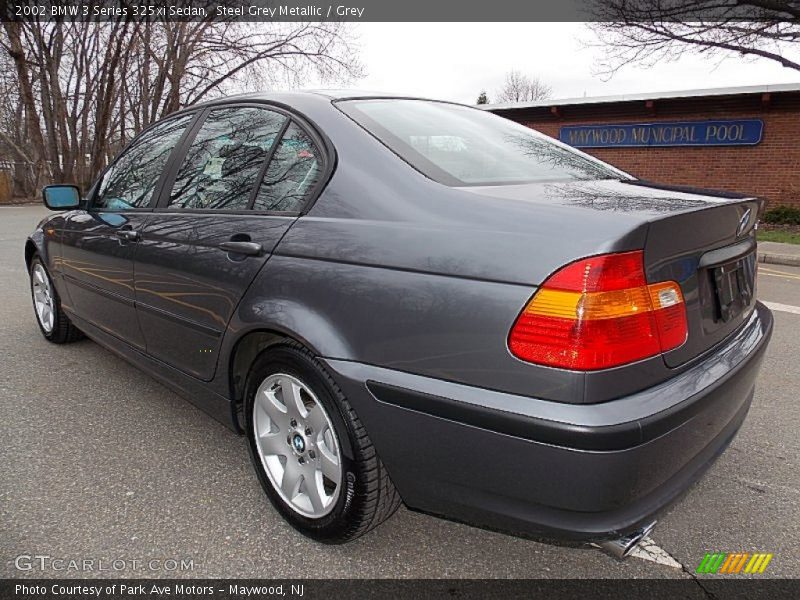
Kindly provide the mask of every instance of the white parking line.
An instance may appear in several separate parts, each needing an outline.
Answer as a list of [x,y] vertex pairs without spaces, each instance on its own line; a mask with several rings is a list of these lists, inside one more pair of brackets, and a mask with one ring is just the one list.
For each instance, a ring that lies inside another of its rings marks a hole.
[[763,301],[761,302],[771,310],[796,314],[800,314],[800,307],[796,306],[779,303]]
[[770,269],[765,267],[759,268],[759,273],[765,275],[787,279],[795,279],[800,280],[800,275],[780,270]]
[[678,569],[682,569],[682,565],[663,549],[656,544],[650,537],[645,537],[639,545],[631,552],[630,556],[651,562]]

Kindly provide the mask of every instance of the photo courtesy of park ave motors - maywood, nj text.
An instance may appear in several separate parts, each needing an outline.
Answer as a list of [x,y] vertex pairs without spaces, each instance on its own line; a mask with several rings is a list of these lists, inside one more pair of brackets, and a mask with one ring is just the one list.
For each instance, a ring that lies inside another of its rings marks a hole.
[[800,243],[800,1],[578,0],[562,3],[317,3],[250,1],[7,0],[0,10],[0,438],[0,598],[503,597],[793,598],[799,594]]

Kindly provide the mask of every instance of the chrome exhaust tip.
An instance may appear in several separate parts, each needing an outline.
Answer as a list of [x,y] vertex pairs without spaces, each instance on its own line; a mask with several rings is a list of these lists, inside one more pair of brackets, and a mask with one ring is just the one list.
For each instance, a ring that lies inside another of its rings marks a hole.
[[656,521],[653,522],[624,536],[614,539],[597,542],[595,545],[608,554],[619,560],[626,558],[641,542],[644,538],[650,534],[656,525]]

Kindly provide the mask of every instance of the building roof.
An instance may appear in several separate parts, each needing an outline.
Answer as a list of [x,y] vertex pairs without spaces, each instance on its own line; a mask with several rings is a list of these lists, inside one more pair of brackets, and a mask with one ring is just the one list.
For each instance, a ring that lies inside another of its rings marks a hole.
[[548,99],[526,102],[501,103],[481,105],[478,107],[487,110],[509,110],[585,104],[599,104],[640,101],[716,96],[731,96],[753,94],[788,92],[800,92],[800,83],[790,83],[788,84],[779,84],[715,88],[632,94],[556,99]]

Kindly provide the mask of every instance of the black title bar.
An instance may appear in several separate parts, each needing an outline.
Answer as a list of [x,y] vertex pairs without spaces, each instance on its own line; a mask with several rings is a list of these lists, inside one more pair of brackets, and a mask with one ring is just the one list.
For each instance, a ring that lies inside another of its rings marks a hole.
[[[342,0],[338,2],[304,0],[0,0],[0,21],[89,21],[128,20],[285,22],[322,21],[375,22],[551,22],[605,20],[608,13],[604,5],[607,0],[445,0]],[[673,6],[669,14],[672,20],[755,20],[791,18],[791,14],[783,15],[782,4],[800,8],[800,2],[789,0],[768,4],[738,0],[677,0],[677,9]],[[626,8],[646,14],[653,10],[653,0],[626,0]]]
[[[671,580],[571,580],[567,579],[531,580],[324,580],[317,579],[273,580],[198,579],[170,580],[81,579],[8,579],[0,580],[0,598],[7,600],[73,600],[194,599],[237,600],[257,598],[285,598],[310,600],[338,598],[383,598],[419,600],[430,598],[450,598],[462,600],[495,598],[509,600],[520,598],[556,600],[579,598],[646,598],[650,600],[729,598],[778,600],[796,598],[800,595],[800,583],[796,580],[764,579],[757,577],[691,577],[687,575],[685,579]],[[565,565],[563,576],[569,576],[569,565]]]

